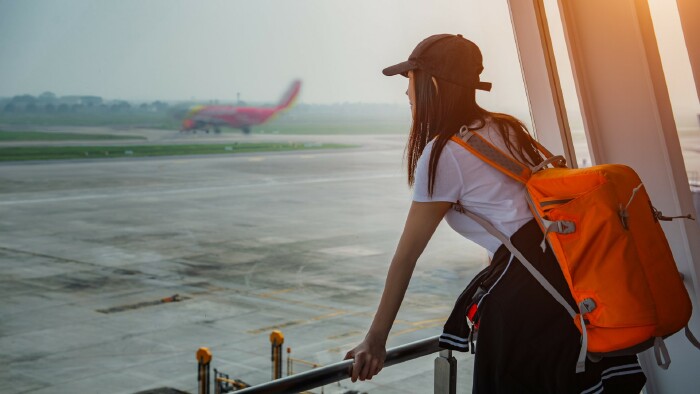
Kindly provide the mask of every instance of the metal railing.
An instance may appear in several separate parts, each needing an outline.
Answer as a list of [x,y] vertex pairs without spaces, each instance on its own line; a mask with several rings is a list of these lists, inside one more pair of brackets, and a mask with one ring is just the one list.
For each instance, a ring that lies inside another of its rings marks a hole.
[[214,369],[214,382],[215,388],[214,390],[215,394],[220,394],[232,392],[237,390],[241,390],[245,388],[250,387],[250,385],[238,379],[233,378],[227,374]]
[[[386,350],[387,352],[384,366],[387,367],[435,353],[441,352],[435,361],[435,394],[454,394],[456,390],[456,359],[451,355],[451,351],[440,349],[438,342],[438,335]],[[350,377],[349,373],[353,360],[345,360],[340,362],[308,371],[241,390],[235,392],[242,394],[264,393],[268,394],[295,393],[309,390],[346,379]]]

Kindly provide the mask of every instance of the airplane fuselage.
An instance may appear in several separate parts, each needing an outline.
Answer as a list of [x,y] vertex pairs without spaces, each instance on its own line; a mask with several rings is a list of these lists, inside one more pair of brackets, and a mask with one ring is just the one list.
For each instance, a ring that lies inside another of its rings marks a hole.
[[250,133],[250,127],[258,125],[267,121],[276,114],[290,107],[296,98],[301,88],[301,81],[295,80],[280,101],[278,105],[267,107],[233,106],[223,106],[219,105],[205,106],[197,106],[192,108],[182,123],[182,131],[208,130],[210,126],[213,127],[218,131],[218,126],[224,126],[241,129],[246,133]]
[[240,129],[257,125],[262,124],[275,114],[279,110],[276,108],[262,108],[246,107],[224,106],[207,106],[196,112],[190,119],[201,124],[217,125],[222,126],[226,126]]

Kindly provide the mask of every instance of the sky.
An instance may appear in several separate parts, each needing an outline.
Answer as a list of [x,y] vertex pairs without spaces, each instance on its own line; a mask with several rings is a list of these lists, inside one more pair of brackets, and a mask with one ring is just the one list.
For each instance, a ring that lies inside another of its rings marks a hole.
[[508,93],[507,105],[522,105],[525,99],[506,2],[439,0],[298,0],[200,1],[162,0],[140,1],[24,0],[12,1],[0,0],[0,96],[9,96],[22,93],[37,94],[48,90],[58,94],[95,94],[110,98],[179,100],[186,99],[234,100],[238,91],[246,101],[276,101],[293,78],[301,78],[304,82],[302,101],[313,103],[360,102],[405,103],[406,80],[402,77],[386,78],[380,73],[383,68],[406,59],[417,43],[433,33],[461,33],[481,46],[485,59],[484,79],[494,81],[494,93]]
[[[504,112],[527,113],[527,104],[506,0],[198,0],[130,0],[108,1],[80,0],[0,0],[0,97],[51,91],[59,95],[83,94],[130,100],[235,100],[238,92],[246,102],[276,102],[294,77],[304,80],[300,101],[307,103],[332,103],[355,102],[405,104],[406,79],[399,77],[386,78],[380,73],[383,68],[406,59],[416,44],[429,35],[441,33],[462,34],[479,45],[484,55],[483,80],[495,83],[491,93],[479,93],[479,100],[486,108]],[[697,96],[688,80],[689,68],[677,16],[663,10],[675,9],[675,0],[649,0],[658,28],[663,30],[659,37],[662,55],[668,57],[666,64],[672,98],[697,113]],[[575,102],[573,86],[564,86]],[[555,46],[563,44],[563,39],[553,38]],[[573,84],[573,80],[562,79],[562,84]]]

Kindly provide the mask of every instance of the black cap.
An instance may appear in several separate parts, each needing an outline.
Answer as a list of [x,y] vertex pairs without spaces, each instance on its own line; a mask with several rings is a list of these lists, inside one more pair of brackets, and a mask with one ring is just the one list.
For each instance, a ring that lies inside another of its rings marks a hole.
[[479,76],[483,69],[482,60],[482,55],[477,45],[460,35],[444,34],[429,36],[419,43],[410,55],[408,60],[383,69],[383,74],[389,76],[400,74],[404,76],[411,70],[420,69],[435,77],[464,87],[490,91],[492,84],[488,82],[481,82]]

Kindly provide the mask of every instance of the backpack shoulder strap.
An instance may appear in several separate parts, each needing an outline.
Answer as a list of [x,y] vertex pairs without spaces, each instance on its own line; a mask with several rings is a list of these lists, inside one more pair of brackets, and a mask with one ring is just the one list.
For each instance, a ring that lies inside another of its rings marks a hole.
[[[582,332],[581,346],[576,365],[576,373],[584,372],[588,341],[586,326],[583,315],[584,311],[589,312],[596,307],[594,304],[590,307],[587,303],[588,299],[585,300],[578,305],[581,313],[577,313],[554,287],[512,243],[508,237],[493,226],[490,222],[478,215],[468,210],[459,203],[454,209],[464,214],[480,225],[489,233],[501,241],[504,246],[510,251],[511,255],[518,259],[518,260],[535,279],[566,311],[570,317],[575,318],[578,314]],[[586,310],[587,306],[591,310]]]
[[510,239],[493,225],[485,219],[478,215],[468,210],[460,204],[458,210],[470,218],[481,226],[490,234],[498,239],[509,251],[513,255],[517,258],[544,289],[564,308],[571,317],[575,317],[577,313],[564,298],[549,282],[529,261],[512,243]]
[[526,183],[533,172],[526,166],[503,152],[484,138],[476,133],[469,131],[465,134],[461,133],[464,128],[459,133],[464,135],[464,139],[456,135],[451,137],[451,140],[457,143],[491,166],[508,176],[522,183]]
[[466,126],[462,126],[458,135],[452,136],[451,140],[457,143],[491,166],[508,176],[522,183],[526,183],[534,172],[538,171],[550,164],[556,167],[566,167],[566,161],[564,157],[560,156],[555,156],[537,141],[530,137],[530,139],[539,152],[543,155],[545,160],[539,165],[532,169],[507,154],[480,135],[472,131],[469,131]]

